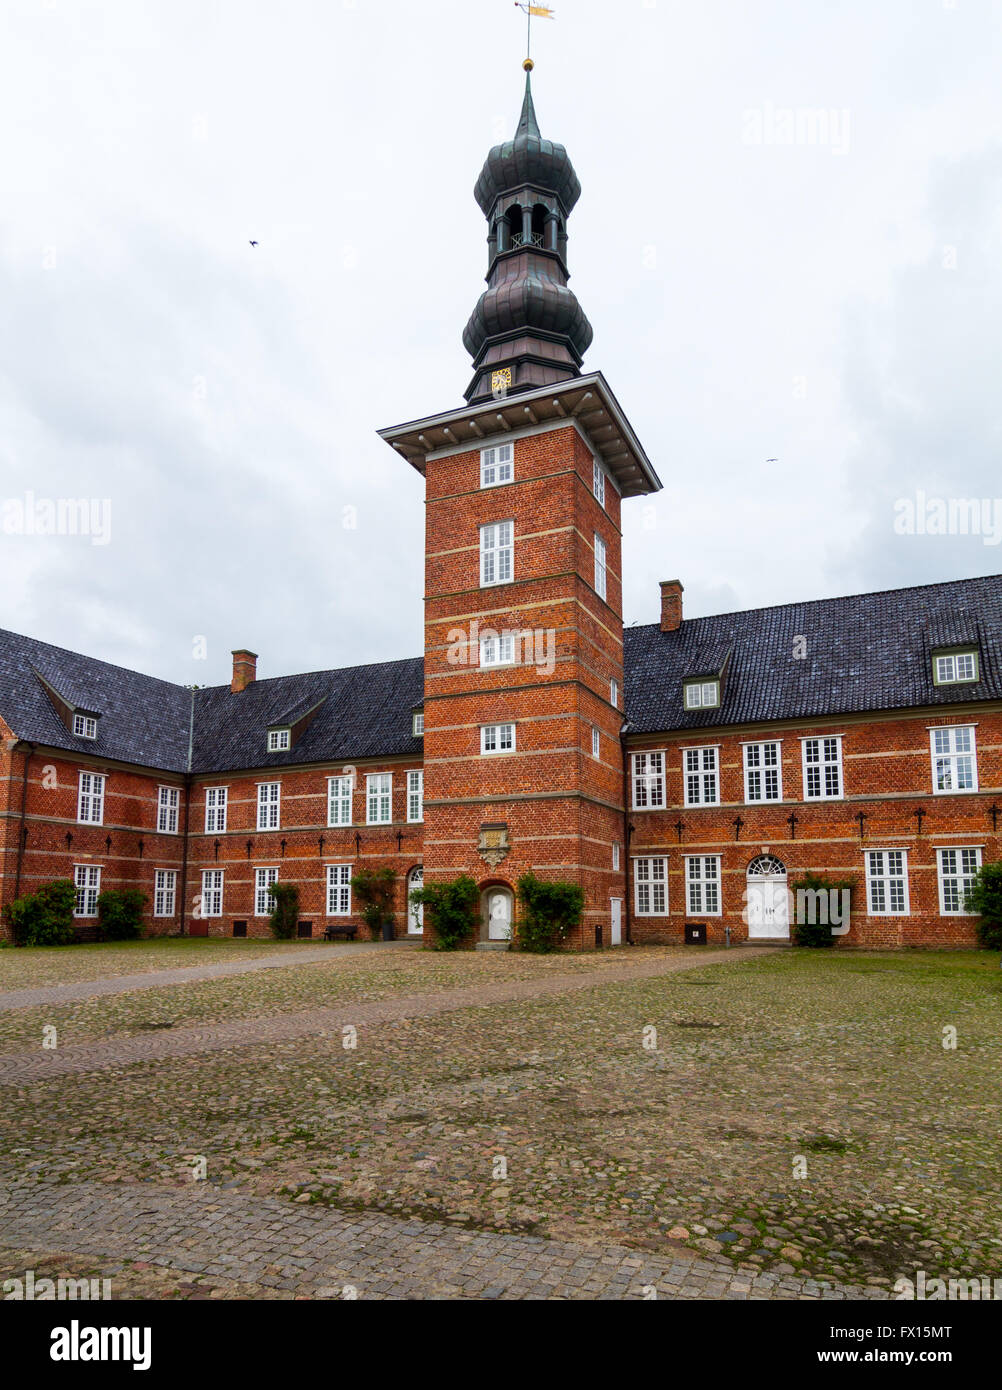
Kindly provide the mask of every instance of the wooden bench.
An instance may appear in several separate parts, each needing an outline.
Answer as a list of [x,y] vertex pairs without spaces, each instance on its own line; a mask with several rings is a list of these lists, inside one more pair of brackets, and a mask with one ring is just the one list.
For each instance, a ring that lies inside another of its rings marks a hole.
[[323,936],[324,940],[329,941],[333,941],[342,938],[354,940],[358,929],[356,925],[350,924],[327,926],[324,931]]

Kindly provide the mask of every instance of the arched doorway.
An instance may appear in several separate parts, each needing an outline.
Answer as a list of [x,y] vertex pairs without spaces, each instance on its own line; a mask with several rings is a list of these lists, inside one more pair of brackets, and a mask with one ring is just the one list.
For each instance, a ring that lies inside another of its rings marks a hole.
[[413,893],[423,887],[423,865],[417,865],[409,872],[407,880],[407,936],[419,936],[423,934],[423,903],[413,901]]
[[491,885],[484,890],[481,897],[481,941],[511,941],[514,911],[514,896],[511,889],[503,885]]
[[760,855],[750,862],[747,872],[746,895],[746,910],[749,939],[764,938],[784,938],[789,936],[789,904],[786,866],[773,855]]

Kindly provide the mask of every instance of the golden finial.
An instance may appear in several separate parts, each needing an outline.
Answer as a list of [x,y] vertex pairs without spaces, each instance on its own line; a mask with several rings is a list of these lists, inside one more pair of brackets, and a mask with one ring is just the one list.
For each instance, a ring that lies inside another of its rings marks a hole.
[[534,63],[532,59],[527,57],[527,58],[523,60],[523,69],[528,73],[532,71],[534,67]]

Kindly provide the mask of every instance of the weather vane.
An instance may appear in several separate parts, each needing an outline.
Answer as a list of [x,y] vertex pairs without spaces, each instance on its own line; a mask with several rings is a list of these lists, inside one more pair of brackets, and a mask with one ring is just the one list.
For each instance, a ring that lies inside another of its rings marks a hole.
[[531,70],[532,62],[530,54],[531,38],[531,21],[533,17],[547,18],[551,19],[555,17],[554,11],[550,7],[529,3],[523,3],[519,0],[515,0],[516,6],[526,14],[527,20],[527,49],[525,63],[526,68]]

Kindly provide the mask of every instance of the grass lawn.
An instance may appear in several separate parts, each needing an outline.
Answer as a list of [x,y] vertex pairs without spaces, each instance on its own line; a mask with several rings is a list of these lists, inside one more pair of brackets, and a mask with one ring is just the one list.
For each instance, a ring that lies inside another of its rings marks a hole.
[[324,945],[322,941],[243,940],[182,937],[150,939],[127,942],[109,942],[56,947],[10,947],[0,950],[0,991],[73,983],[126,974],[143,973],[217,963],[237,959],[251,959],[279,951],[293,953],[305,947]]

